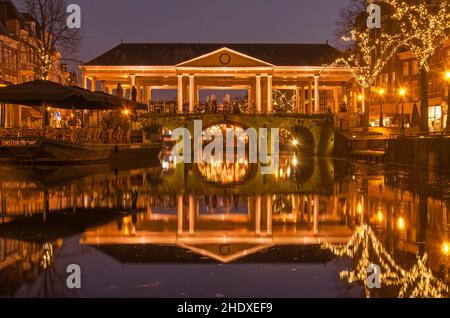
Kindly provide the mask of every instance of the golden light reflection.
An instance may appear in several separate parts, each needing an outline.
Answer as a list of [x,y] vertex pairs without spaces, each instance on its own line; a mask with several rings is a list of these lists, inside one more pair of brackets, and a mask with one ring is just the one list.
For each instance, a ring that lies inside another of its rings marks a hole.
[[392,287],[397,293],[399,298],[443,298],[448,296],[448,286],[435,277],[432,271],[427,265],[428,255],[426,254],[422,257],[417,257],[417,263],[410,270],[406,270],[399,266],[392,257],[386,250],[369,225],[363,225],[357,229],[347,244],[343,245],[323,244],[322,248],[330,251],[335,255],[339,257],[349,257],[354,260],[353,270],[349,271],[344,271],[340,273],[341,279],[345,279],[351,284],[355,283],[364,285],[365,294],[369,299],[375,291],[367,286],[367,268],[372,264],[378,264],[381,268],[381,275],[380,279],[384,287]]
[[445,80],[450,81],[450,70],[447,70],[444,75],[445,79]]
[[247,160],[245,160],[240,163],[225,163],[221,162],[203,163],[198,164],[197,166],[200,173],[207,181],[225,185],[242,182],[244,182],[250,171],[250,168]]
[[443,255],[448,256],[450,252],[450,249],[449,242],[445,242],[442,244],[442,248],[441,250],[443,254]]
[[397,227],[399,231],[404,231],[406,227],[404,218],[403,217],[399,217],[397,223]]
[[357,212],[360,216],[361,215],[363,211],[362,203],[363,202],[359,201],[357,207]]
[[377,214],[377,218],[378,222],[381,222],[379,223],[383,222],[384,218],[383,214],[381,210],[379,210]]

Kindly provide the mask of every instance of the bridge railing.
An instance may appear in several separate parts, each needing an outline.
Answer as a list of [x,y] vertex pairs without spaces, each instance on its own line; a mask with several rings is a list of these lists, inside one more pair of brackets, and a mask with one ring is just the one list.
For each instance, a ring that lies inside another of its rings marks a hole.
[[327,114],[296,114],[274,113],[269,114],[265,113],[175,113],[177,114],[171,113],[150,113],[139,116],[142,118],[162,118],[160,117],[170,118],[183,117],[200,118],[204,116],[217,116],[225,118],[231,116],[248,116],[271,117],[297,118],[299,119],[322,120],[327,118]]
[[129,144],[142,143],[145,138],[145,132],[141,130],[110,129],[90,128],[81,129],[79,128],[66,129],[62,128],[44,128],[25,129],[17,128],[9,128],[5,129],[0,129],[0,139],[6,140],[43,138],[58,141],[62,141],[80,144]]
[[400,133],[390,134],[390,140],[393,140],[401,138],[417,138],[438,137],[450,137],[450,131],[438,131],[436,132],[418,132]]

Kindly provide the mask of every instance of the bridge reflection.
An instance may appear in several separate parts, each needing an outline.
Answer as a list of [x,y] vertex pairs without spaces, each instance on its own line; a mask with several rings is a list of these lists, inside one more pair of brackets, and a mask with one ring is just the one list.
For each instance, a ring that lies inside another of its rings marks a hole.
[[[241,262],[257,254],[259,262],[296,261],[282,256],[291,248],[301,246],[311,247],[309,259],[330,259],[337,257],[352,257],[356,254],[337,253],[334,257],[330,252],[317,247],[326,245],[332,252],[354,241],[361,229],[370,226],[371,235],[397,265],[409,272],[416,264],[421,271],[430,268],[432,276],[442,281],[449,281],[448,237],[449,204],[447,196],[448,179],[440,179],[425,172],[387,171],[381,174],[353,167],[351,171],[343,162],[310,158],[289,154],[282,157],[280,171],[271,177],[247,172],[239,183],[214,182],[193,165],[173,165],[163,162],[157,166],[132,169],[113,167],[89,168],[90,174],[72,171],[69,179],[55,181],[51,173],[39,172],[37,177],[30,172],[9,172],[0,176],[1,223],[13,226],[17,220],[38,217],[46,224],[52,214],[82,211],[102,211],[105,215],[115,211],[124,213],[113,219],[104,218],[104,223],[81,224],[81,244],[112,255],[122,262],[130,262],[130,253],[138,248],[142,256],[150,249],[149,258],[142,257],[142,261],[183,262],[183,258],[174,259],[168,254],[179,255],[179,251],[187,251],[220,263]],[[26,251],[35,249],[38,256],[42,254],[42,244],[20,242],[11,238],[1,238],[0,243],[0,273],[25,259]],[[282,252],[273,258],[274,248],[280,248]],[[178,249],[166,254],[160,251],[168,248]],[[0,226],[0,237],[6,235]],[[423,262],[417,264],[417,254]],[[19,266],[29,267],[26,262]],[[60,227],[67,226],[61,221]],[[66,238],[61,234],[58,239]]]

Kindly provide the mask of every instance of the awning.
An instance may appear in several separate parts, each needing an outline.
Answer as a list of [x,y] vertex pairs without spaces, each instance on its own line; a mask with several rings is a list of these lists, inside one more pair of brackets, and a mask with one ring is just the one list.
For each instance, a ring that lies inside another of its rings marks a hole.
[[134,102],[101,92],[92,92],[88,90],[73,86],[69,87],[55,82],[41,80],[38,80],[0,88],[0,102],[11,104],[29,106],[48,106],[56,108],[67,109],[98,110],[111,110],[124,108],[137,109],[147,109],[147,105]]

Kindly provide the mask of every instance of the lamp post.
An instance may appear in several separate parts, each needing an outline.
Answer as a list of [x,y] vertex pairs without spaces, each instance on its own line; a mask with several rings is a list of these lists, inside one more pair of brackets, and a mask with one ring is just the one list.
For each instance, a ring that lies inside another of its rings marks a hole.
[[380,97],[380,120],[379,127],[384,127],[383,109],[383,105],[385,90],[382,88],[380,88],[378,92],[378,93]]
[[399,89],[399,93],[401,100],[401,123],[400,132],[401,134],[405,134],[405,128],[404,111],[404,98],[406,94],[406,89],[402,87],[402,88]]
[[448,91],[447,108],[447,114],[446,127],[446,131],[450,131],[450,70],[447,70],[445,73],[445,78],[447,82]]

